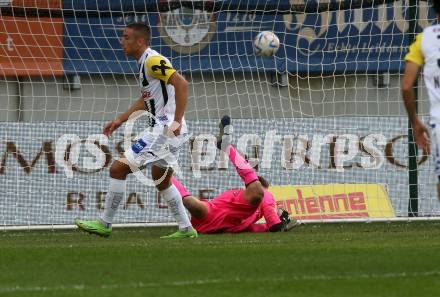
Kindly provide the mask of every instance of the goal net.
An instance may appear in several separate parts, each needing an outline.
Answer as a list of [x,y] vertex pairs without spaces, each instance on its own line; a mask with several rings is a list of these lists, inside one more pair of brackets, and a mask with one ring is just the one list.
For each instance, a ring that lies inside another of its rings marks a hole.
[[[227,159],[215,150],[214,140],[222,114],[232,115],[234,127],[234,143],[261,175],[268,179],[278,204],[300,220],[360,219],[365,220],[439,216],[440,209],[436,191],[435,161],[419,151],[414,165],[409,166],[408,123],[400,93],[400,81],[404,67],[403,58],[414,35],[433,22],[434,16],[426,2],[381,0],[335,1],[276,0],[186,1],[101,1],[15,0],[0,2],[0,181],[0,224],[4,226],[70,225],[76,217],[95,219],[102,210],[111,163],[123,154],[125,129],[121,127],[108,140],[101,134],[104,124],[123,112],[139,97],[137,62],[125,56],[119,44],[119,38],[125,25],[134,22],[148,23],[152,29],[151,47],[170,59],[174,67],[186,77],[190,85],[189,103],[185,114],[192,137],[179,156],[179,178],[194,196],[210,199],[225,189],[242,187],[242,183]],[[116,223],[169,223],[173,221],[155,189],[129,176],[126,196],[116,216]],[[253,53],[252,40],[261,31],[273,31],[281,40],[281,47],[274,57],[258,57]],[[428,111],[427,95],[420,81],[418,103],[420,113],[427,122]],[[140,119],[129,132],[134,138],[147,124]]]

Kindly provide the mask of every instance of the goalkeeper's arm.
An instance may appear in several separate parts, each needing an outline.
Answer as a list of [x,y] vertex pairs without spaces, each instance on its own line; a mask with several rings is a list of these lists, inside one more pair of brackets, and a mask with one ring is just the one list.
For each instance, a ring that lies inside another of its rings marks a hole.
[[263,200],[264,205],[261,206],[262,213],[266,223],[262,224],[254,223],[256,224],[251,225],[247,231],[252,232],[275,232],[288,231],[293,227],[289,227],[291,224],[291,220],[287,211],[280,209],[276,209],[275,204],[271,203],[265,203]]
[[274,203],[265,203],[265,201],[263,201],[262,209],[262,213],[268,227],[268,231],[272,232],[276,232],[283,231],[285,224],[281,217],[277,212]]
[[287,227],[290,222],[291,222],[288,212],[282,209],[278,208],[276,213],[279,219],[279,222],[275,224],[272,225],[269,229],[270,232],[277,232],[284,231],[288,231]]
[[272,232],[288,231],[292,228],[297,225],[296,220],[290,218],[289,214],[286,210],[276,207],[274,197],[267,197],[262,203],[262,213],[266,221],[269,231]]

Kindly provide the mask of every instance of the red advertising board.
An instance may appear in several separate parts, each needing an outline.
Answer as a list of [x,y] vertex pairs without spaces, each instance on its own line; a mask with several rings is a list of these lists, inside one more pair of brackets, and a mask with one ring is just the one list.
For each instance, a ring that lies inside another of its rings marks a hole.
[[48,18],[28,17],[24,18],[18,17],[0,17],[0,75],[12,76],[57,76],[63,74],[63,65],[62,61],[63,53],[63,18]]
[[6,3],[9,1],[4,1],[3,5],[8,6],[16,7],[33,8],[42,8],[44,9],[61,8],[62,2],[61,0],[14,0],[8,2],[10,3]]

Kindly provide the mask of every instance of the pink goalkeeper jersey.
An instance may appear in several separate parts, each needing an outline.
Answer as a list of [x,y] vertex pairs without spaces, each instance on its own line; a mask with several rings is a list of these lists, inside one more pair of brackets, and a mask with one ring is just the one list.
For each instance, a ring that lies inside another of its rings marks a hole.
[[[207,216],[201,220],[193,218],[192,223],[198,232],[205,233],[210,233],[229,232],[233,233],[242,232],[265,232],[273,225],[279,223],[280,221],[275,208],[275,200],[272,194],[268,191],[264,191],[264,196],[260,204],[256,206],[250,204],[242,197],[245,189],[238,189],[225,191],[217,197],[210,201],[204,201],[207,205],[209,210]],[[266,224],[254,224],[263,217],[265,218]]]

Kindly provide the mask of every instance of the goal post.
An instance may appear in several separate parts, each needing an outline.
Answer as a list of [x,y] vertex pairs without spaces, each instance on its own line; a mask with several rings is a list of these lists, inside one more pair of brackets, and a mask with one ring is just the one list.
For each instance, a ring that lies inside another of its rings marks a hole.
[[[108,184],[108,170],[111,163],[124,154],[124,136],[133,137],[147,125],[140,119],[129,132],[123,126],[108,140],[101,133],[104,124],[126,110],[139,95],[137,63],[122,52],[119,41],[124,26],[133,22],[147,23],[152,29],[151,47],[170,59],[174,67],[186,77],[190,85],[190,96],[185,116],[192,136],[180,153],[179,178],[193,195],[209,199],[227,189],[242,187],[242,183],[224,156],[215,151],[214,142],[219,120],[224,114],[232,115],[234,126],[234,143],[261,175],[270,180],[278,204],[300,220],[329,222],[341,220],[350,221],[404,220],[414,216],[433,220],[440,215],[433,159],[416,150],[408,126],[408,122],[400,94],[400,81],[404,65],[403,58],[414,34],[433,22],[434,15],[426,1],[366,0],[351,1],[255,0],[206,1],[91,1],[26,0],[22,1],[0,1],[0,176],[3,186],[0,190],[0,224],[6,228],[24,228],[71,225],[75,217],[94,219],[100,214]],[[173,222],[167,208],[154,188],[146,186],[132,176],[128,179],[126,196],[116,216],[117,224],[168,224]],[[273,31],[280,39],[281,47],[273,57],[259,57],[253,53],[252,40],[260,31]],[[419,112],[426,121],[429,109],[427,95],[422,82],[417,87]]]
[[[408,184],[409,192],[408,215],[410,217],[418,217],[418,208],[419,200],[418,191],[419,193],[418,184],[418,175],[417,162],[418,150],[415,141],[410,121],[408,119]],[[419,18],[418,7],[419,0],[413,0],[409,1],[408,16],[409,21],[408,32],[408,38],[411,44],[415,40],[418,29],[417,19]],[[415,100],[416,106],[416,110],[418,110],[418,82],[415,82],[414,87]]]

